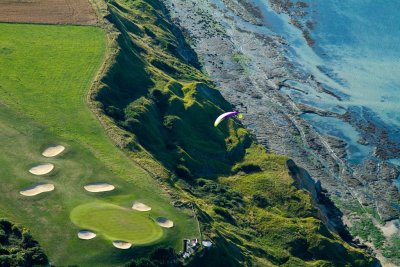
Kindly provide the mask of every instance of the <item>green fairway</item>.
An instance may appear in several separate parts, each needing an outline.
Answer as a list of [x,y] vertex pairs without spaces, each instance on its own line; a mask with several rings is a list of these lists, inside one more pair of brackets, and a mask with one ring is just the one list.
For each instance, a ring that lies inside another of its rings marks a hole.
[[[106,53],[104,32],[97,27],[0,24],[0,202],[0,217],[6,217],[31,229],[33,235],[40,243],[54,265],[103,266],[120,265],[136,255],[152,248],[151,246],[130,249],[125,251],[116,251],[108,239],[116,237],[135,241],[129,227],[100,225],[94,225],[99,236],[89,242],[77,239],[77,232],[89,222],[83,219],[83,225],[71,223],[70,214],[75,208],[81,214],[83,206],[86,210],[92,207],[82,205],[99,201],[116,205],[110,212],[120,218],[128,216],[123,223],[137,225],[141,221],[148,223],[149,242],[180,248],[182,238],[193,237],[197,235],[195,222],[190,215],[174,208],[153,178],[126,157],[105,134],[103,128],[87,106],[85,100],[89,86]],[[121,208],[130,209],[135,200],[141,200],[152,207],[151,217],[165,216],[174,221],[175,227],[171,229],[161,229],[153,222],[142,215],[134,216],[133,213],[123,212]],[[23,188],[39,183],[53,183],[56,190],[32,197],[20,196],[19,191]],[[116,190],[105,193],[90,193],[83,190],[84,185],[100,181],[114,185]],[[32,175],[28,171],[33,165],[42,162],[54,163],[55,168],[49,175],[41,176]],[[41,154],[46,147],[56,144],[65,145],[66,151],[56,158],[44,158]],[[101,217],[106,214],[106,209],[94,213]],[[144,236],[136,239],[136,243],[147,242]]]
[[151,219],[149,217],[147,213],[140,212],[110,204],[94,202],[76,207],[71,213],[71,220],[82,228],[89,229],[101,232],[107,239],[114,240],[122,240],[130,242],[136,245],[145,244],[153,242],[161,237],[163,233],[160,227]]

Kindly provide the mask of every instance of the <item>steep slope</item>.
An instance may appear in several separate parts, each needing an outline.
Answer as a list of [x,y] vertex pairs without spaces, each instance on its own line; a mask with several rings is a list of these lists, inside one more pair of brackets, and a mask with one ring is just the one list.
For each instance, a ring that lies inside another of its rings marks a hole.
[[308,193],[295,187],[286,165],[286,157],[266,153],[236,119],[227,120],[217,128],[213,127],[213,121],[221,112],[231,110],[231,105],[225,101],[215,87],[201,71],[195,55],[184,41],[182,35],[170,21],[161,3],[156,0],[114,0],[108,2],[107,19],[120,31],[113,45],[116,49],[111,66],[102,78],[98,91],[93,97],[97,105],[110,120],[99,114],[103,122],[114,128],[109,132],[118,144],[137,162],[143,166],[162,182],[169,184],[176,199],[175,205],[196,207],[201,226],[203,238],[211,238],[216,245],[213,249],[204,252],[192,261],[191,265],[224,266],[254,265],[263,266],[283,265],[288,266],[373,266],[374,259],[361,250],[352,247],[342,241],[336,234],[329,232],[318,217],[318,211],[313,207]]

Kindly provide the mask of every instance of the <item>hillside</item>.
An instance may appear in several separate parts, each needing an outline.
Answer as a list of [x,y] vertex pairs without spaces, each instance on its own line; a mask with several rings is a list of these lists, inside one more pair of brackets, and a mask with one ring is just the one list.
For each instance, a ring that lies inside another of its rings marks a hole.
[[223,99],[217,88],[202,72],[195,54],[186,43],[181,32],[172,24],[160,2],[156,0],[120,0],[108,2],[106,18],[114,25],[117,38],[111,44],[115,52],[109,59],[110,68],[106,71],[92,100],[96,102],[101,120],[112,129],[108,132],[117,143],[133,160],[153,174],[166,188],[171,187],[170,193],[176,198],[175,206],[196,206],[204,240],[210,238],[217,246],[191,261],[192,266],[241,266],[245,265],[266,266],[374,266],[375,260],[365,252],[352,247],[328,230],[319,218],[319,211],[313,206],[310,195],[305,191],[295,187],[295,183],[288,170],[286,157],[267,153],[254,139],[236,118],[223,122],[217,129],[213,125],[214,119],[222,112],[235,109]]

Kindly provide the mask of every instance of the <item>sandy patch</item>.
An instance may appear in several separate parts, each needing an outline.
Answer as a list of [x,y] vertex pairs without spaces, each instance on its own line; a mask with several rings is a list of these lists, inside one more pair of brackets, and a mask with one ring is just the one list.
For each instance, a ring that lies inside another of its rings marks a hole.
[[114,241],[112,242],[114,246],[115,247],[119,249],[127,249],[131,248],[132,244],[128,242],[117,240],[118,241]]
[[202,245],[205,247],[211,247],[212,246],[212,242],[210,241],[202,241]]
[[380,226],[380,228],[385,236],[388,237],[392,236],[393,235],[399,231],[399,230],[395,223],[395,220],[387,222],[384,226]]
[[139,202],[134,202],[132,208],[133,209],[139,211],[150,211],[151,209],[151,207],[143,203]]
[[114,186],[106,183],[91,183],[93,184],[89,184],[85,186],[84,185],[84,189],[89,192],[95,192],[93,193],[101,192],[105,192],[114,190],[115,188]]
[[392,263],[387,262],[387,261],[381,254],[377,254],[376,257],[380,262],[382,267],[397,267],[399,266]]
[[65,147],[61,145],[55,145],[57,146],[52,146],[45,149],[42,154],[45,157],[54,157],[58,155],[64,151],[65,149]]
[[40,185],[32,186],[20,191],[20,194],[26,196],[34,196],[45,192],[49,192],[54,190],[55,188],[53,184],[38,184]]
[[174,225],[173,221],[170,220],[166,218],[162,217],[158,217],[156,220],[156,223],[160,226],[166,228],[172,228]]
[[44,175],[49,173],[54,169],[54,165],[50,163],[42,163],[32,167],[29,171],[29,172],[35,175]]
[[80,230],[78,233],[78,238],[84,240],[88,240],[92,239],[96,237],[96,234],[90,231],[86,230]]

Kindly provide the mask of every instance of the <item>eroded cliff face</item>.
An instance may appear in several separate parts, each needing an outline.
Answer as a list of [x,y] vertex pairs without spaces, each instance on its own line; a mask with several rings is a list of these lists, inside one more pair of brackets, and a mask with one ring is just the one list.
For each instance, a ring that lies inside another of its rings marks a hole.
[[[109,133],[132,159],[139,163],[155,176],[168,194],[174,199],[174,205],[179,208],[191,207],[196,208],[203,238],[212,240],[216,246],[201,257],[196,257],[192,263],[196,266],[249,266],[253,265],[266,266],[280,265],[295,266],[308,266],[318,264],[366,266],[373,266],[377,263],[369,254],[344,242],[335,234],[329,231],[320,219],[309,194],[296,186],[287,166],[287,157],[266,152],[265,148],[257,143],[248,130],[236,119],[227,120],[217,128],[213,126],[214,119],[222,112],[232,109],[232,105],[223,98],[221,92],[209,78],[197,68],[196,57],[185,44],[161,2],[155,0],[149,1],[117,0],[108,2],[108,18],[120,33],[115,40],[116,53],[110,68],[106,70],[101,80],[99,89],[93,97],[99,109],[113,127]],[[205,29],[219,26],[215,22],[204,19]],[[236,55],[233,62],[244,62],[240,55]],[[223,31],[223,27],[216,30]]]
[[[269,9],[260,1],[213,0],[201,1],[163,0],[167,7],[174,22],[181,27],[199,57],[204,69],[221,89],[221,94],[239,111],[244,114],[243,123],[269,151],[290,156],[299,167],[306,169],[312,178],[321,182],[322,188],[326,190],[325,196],[334,202],[341,212],[332,214],[338,225],[342,225],[338,217],[344,218],[352,234],[368,242],[379,253],[381,249],[391,251],[397,242],[390,236],[384,236],[379,228],[383,222],[399,219],[399,194],[393,182],[398,176],[398,169],[395,165],[383,162],[387,158],[398,154],[398,144],[393,133],[376,126],[381,124],[366,110],[346,110],[340,106],[335,110],[328,110],[305,103],[297,103],[292,94],[284,94],[288,91],[295,92],[299,95],[306,95],[317,102],[324,98],[329,98],[339,103],[350,97],[332,88],[295,61],[296,53],[292,46],[277,30],[283,31],[290,28],[283,25],[273,10],[289,16],[289,21],[301,31],[300,36],[305,39],[305,45],[312,46],[314,41],[311,34],[314,22],[312,21],[306,4],[300,1],[272,1]],[[374,146],[376,152],[369,155],[370,160],[353,163],[348,161],[348,143],[344,140],[317,132],[307,121],[303,119],[304,114],[308,114],[334,118],[344,122],[348,122],[360,129],[361,135],[359,143]],[[378,130],[380,138],[375,138]],[[390,149],[385,150],[387,143]]]

